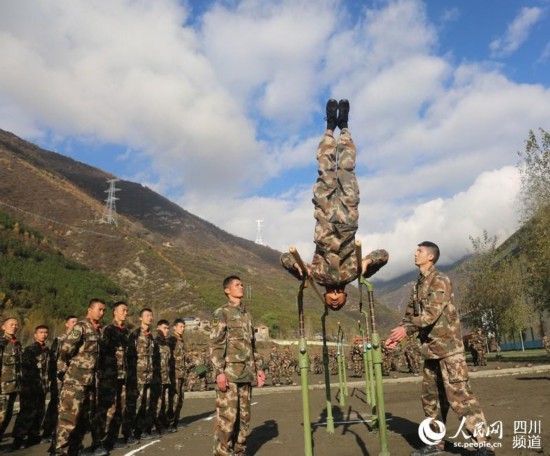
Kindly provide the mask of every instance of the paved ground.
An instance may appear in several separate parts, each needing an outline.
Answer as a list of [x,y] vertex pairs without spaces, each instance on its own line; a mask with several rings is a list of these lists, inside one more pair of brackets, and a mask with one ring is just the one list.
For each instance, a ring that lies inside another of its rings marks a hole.
[[[472,387],[481,403],[489,423],[502,422],[503,437],[493,441],[503,444],[497,454],[514,456],[539,454],[550,455],[550,422],[548,418],[550,402],[550,365],[503,367],[498,371],[491,362],[490,367],[471,374]],[[326,401],[324,388],[316,387],[322,376],[311,376],[310,410],[313,427],[314,456],[376,455],[380,452],[379,435],[372,432],[369,422],[370,408],[366,402],[363,383],[351,377],[348,386],[349,395],[344,406],[340,406],[338,400],[339,389],[335,387],[331,390],[335,425],[335,434],[328,434],[324,425],[326,418]],[[255,389],[252,411],[252,433],[249,439],[250,454],[265,456],[296,456],[304,454],[304,434],[302,424],[302,400],[299,386]],[[181,428],[178,433],[164,436],[158,441],[143,442],[137,446],[112,452],[114,456],[130,455],[141,447],[140,456],[211,455],[211,448],[214,406],[214,391],[204,393],[187,393]],[[392,455],[408,455],[412,446],[419,446],[418,425],[423,419],[419,398],[421,378],[403,374],[395,378],[384,378],[384,391],[388,425],[389,449]],[[462,443],[466,440],[460,436],[455,439],[447,439],[448,454],[469,455],[468,451],[454,447],[452,441]],[[48,445],[40,445],[12,454],[33,456],[45,454]],[[522,427],[524,421],[527,427],[540,422],[541,429],[530,436],[514,430],[514,425]],[[459,422],[451,412],[447,436],[453,436],[459,428]],[[532,448],[514,448],[514,439],[517,444]],[[2,443],[0,449],[6,447],[7,443]],[[540,439],[537,451],[537,434]]]

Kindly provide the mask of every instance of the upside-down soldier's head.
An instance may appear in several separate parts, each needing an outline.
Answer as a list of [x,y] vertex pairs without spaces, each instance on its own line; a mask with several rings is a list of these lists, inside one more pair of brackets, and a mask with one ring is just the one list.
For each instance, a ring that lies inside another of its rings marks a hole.
[[324,299],[327,306],[333,310],[336,311],[340,310],[345,304],[347,299],[347,294],[343,286],[334,287],[326,286],[326,291],[324,294]]

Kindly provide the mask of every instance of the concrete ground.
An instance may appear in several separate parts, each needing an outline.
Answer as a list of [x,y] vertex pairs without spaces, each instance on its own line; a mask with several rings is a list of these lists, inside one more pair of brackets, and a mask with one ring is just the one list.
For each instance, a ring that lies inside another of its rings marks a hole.
[[[496,430],[502,428],[502,438],[495,434],[492,441],[501,446],[497,450],[497,455],[550,455],[550,422],[547,417],[550,404],[550,364],[504,366],[497,369],[495,363],[470,374],[472,387],[482,406],[488,423]],[[326,433],[326,398],[322,375],[311,375],[309,379],[310,389],[310,416],[313,432],[313,455],[320,456],[377,455],[380,451],[379,433],[373,432],[370,424],[371,408],[366,402],[364,382],[352,377],[348,377],[348,395],[345,399],[345,405],[340,405],[337,377],[333,376],[331,394],[335,433]],[[249,454],[265,456],[292,456],[304,454],[304,438],[302,400],[299,386],[255,388],[252,409],[252,432],[249,438]],[[211,455],[215,391],[187,393],[182,416],[182,428],[176,433],[162,436],[162,438],[111,452],[115,456],[131,456],[137,452],[144,456]],[[399,373],[395,378],[384,377],[384,392],[388,431],[388,448],[391,455],[408,455],[412,447],[421,446],[418,434],[418,424],[424,419],[420,403],[420,377]],[[450,439],[459,429],[459,421],[451,411],[447,426],[447,454],[467,455],[472,453],[455,445],[468,442],[461,436]],[[49,446],[42,444],[11,454],[32,456],[45,454]],[[0,451],[8,446],[9,440],[0,445]]]

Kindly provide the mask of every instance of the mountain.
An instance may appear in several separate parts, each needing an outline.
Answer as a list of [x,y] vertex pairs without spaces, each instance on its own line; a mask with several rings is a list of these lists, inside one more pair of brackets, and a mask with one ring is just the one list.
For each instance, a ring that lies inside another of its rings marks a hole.
[[[268,324],[273,335],[293,335],[298,327],[295,301],[297,282],[278,265],[280,252],[233,235],[194,215],[143,185],[125,180],[116,181],[118,226],[101,222],[109,180],[116,176],[56,153],[44,150],[8,132],[0,130],[0,209],[43,235],[68,259],[82,263],[92,270],[106,275],[127,294],[134,318],[141,307],[152,307],[157,317],[194,316],[208,318],[213,310],[225,301],[221,284],[223,278],[232,274],[240,275],[247,287],[248,305],[257,323]],[[350,303],[335,317],[327,319],[329,332],[335,332],[339,321],[350,331],[355,331],[357,323],[357,292],[350,286]],[[321,306],[313,293],[307,292],[305,304],[306,321],[310,331],[319,331]],[[379,326],[387,329],[396,322],[396,314],[386,306],[378,305]]]

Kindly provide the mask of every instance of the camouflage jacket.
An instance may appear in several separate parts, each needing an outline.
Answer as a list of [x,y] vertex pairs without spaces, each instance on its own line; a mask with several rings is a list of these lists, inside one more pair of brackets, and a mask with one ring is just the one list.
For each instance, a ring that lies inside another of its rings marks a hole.
[[417,282],[414,286],[411,295],[402,323],[406,330],[408,336],[418,331],[418,337],[421,344],[421,353],[424,359],[439,359],[464,352],[464,346],[462,341],[460,323],[457,310],[453,302],[453,295],[451,283],[448,277],[432,267],[427,271],[420,274]]
[[65,373],[68,367],[67,363],[59,357],[60,348],[68,334],[64,333],[55,338],[51,346],[50,351],[49,372],[49,376],[50,382],[57,381],[57,373]]
[[153,359],[155,343],[150,331],[137,328],[130,333],[128,348],[128,362],[129,374],[131,378],[136,380],[138,384],[148,384],[152,383],[153,377]]
[[99,346],[101,334],[101,330],[99,324],[95,324],[89,319],[85,319],[76,323],[72,329],[67,335],[60,348],[59,358],[68,365],[64,380],[65,383],[74,383],[89,386],[95,384],[99,355]]
[[129,331],[125,325],[117,325],[114,321],[104,328],[100,343],[100,356],[98,376],[103,380],[121,380],[126,379],[127,373],[127,353],[129,337]]
[[176,379],[181,379],[186,377],[186,352],[185,345],[184,341],[182,337],[174,334],[168,340],[171,347],[172,352],[171,367],[171,378],[175,380]]
[[475,334],[474,334],[471,339],[470,341],[470,345],[476,350],[480,351],[485,349],[486,347],[486,339],[483,335]]
[[9,394],[19,392],[21,383],[22,346],[16,338],[10,339],[3,336],[0,340],[0,394]]
[[255,343],[253,323],[250,315],[243,304],[237,305],[229,302],[216,310],[213,315],[212,328],[210,335],[210,354],[215,376],[224,371],[229,381],[238,383],[254,382],[257,370],[255,360]]
[[22,376],[22,387],[30,389],[30,395],[34,392],[40,392],[46,394],[49,389],[49,384],[48,380],[49,376],[50,348],[46,345],[35,342],[25,348],[22,355],[22,364],[21,368]]
[[[332,286],[337,285],[344,286],[357,278],[357,263],[354,251],[352,261],[346,262],[347,266],[338,271],[332,271],[322,259],[318,253],[315,254],[313,262],[313,269],[312,273],[314,281],[323,286]],[[363,277],[368,278],[372,276],[388,262],[389,256],[388,252],[383,249],[379,249],[372,252],[365,256],[364,259],[370,259],[374,262],[368,266],[367,272]],[[293,255],[287,252],[282,254],[280,258],[282,266],[294,276],[299,279],[301,278],[293,265],[295,262]]]
[[170,375],[170,367],[172,354],[171,353],[171,348],[167,338],[165,338],[163,334],[159,332],[155,339],[154,366],[154,382],[161,385],[171,384]]

